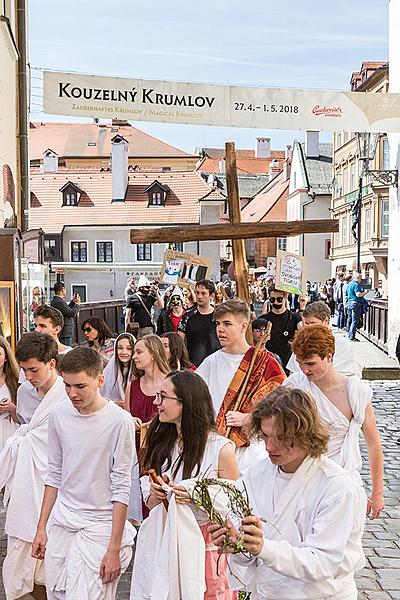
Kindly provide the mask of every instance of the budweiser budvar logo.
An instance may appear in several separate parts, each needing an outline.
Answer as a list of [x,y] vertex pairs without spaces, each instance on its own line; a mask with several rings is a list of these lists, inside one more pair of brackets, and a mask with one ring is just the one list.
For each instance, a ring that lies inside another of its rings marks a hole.
[[328,107],[317,105],[312,109],[312,114],[316,115],[317,116],[323,115],[326,117],[342,117],[342,108],[338,106],[336,107]]

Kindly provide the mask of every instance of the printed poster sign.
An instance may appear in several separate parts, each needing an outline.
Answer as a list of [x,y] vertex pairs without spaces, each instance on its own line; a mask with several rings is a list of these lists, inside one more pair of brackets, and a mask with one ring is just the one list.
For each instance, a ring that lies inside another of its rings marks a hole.
[[141,121],[272,129],[301,130],[379,132],[400,132],[400,93],[348,92],[221,85],[88,75],[75,73],[44,71],[43,102],[44,113],[88,117],[116,118]]
[[301,295],[303,294],[306,288],[306,259],[299,255],[277,250],[277,266],[275,288],[290,293]]
[[211,266],[211,258],[170,250],[166,250],[164,254],[163,263],[160,277],[160,281],[167,284],[188,287],[192,286],[202,279],[209,277]]
[[276,273],[276,269],[277,261],[276,257],[267,257],[266,268],[267,269],[266,274],[267,277],[275,277]]

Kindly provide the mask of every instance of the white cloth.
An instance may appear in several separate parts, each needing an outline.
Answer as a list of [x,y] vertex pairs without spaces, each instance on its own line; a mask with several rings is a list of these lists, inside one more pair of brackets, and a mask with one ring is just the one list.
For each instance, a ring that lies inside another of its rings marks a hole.
[[361,474],[362,460],[359,445],[359,436],[365,417],[366,408],[372,398],[372,389],[368,383],[356,377],[349,377],[347,381],[348,397],[353,416],[350,422],[320,390],[315,383],[309,381],[304,374],[302,372],[292,374],[284,381],[283,385],[304,390],[311,394],[317,403],[318,411],[322,419],[328,426],[330,434],[327,455],[338,464],[353,474],[353,475],[362,486]]
[[6,534],[29,542],[33,541],[40,512],[45,480],[47,473],[47,451],[49,414],[53,406],[67,399],[64,384],[61,377],[57,377],[55,383],[42,399],[28,425],[22,425],[12,437],[8,439],[0,456],[0,489],[5,487],[4,498],[4,504],[9,504],[6,517],[5,528]]
[[[81,512],[72,511],[56,500],[50,519],[45,560],[46,584],[47,600],[115,600],[119,578],[108,584],[103,584],[99,575],[101,562],[107,550],[111,535],[112,521],[107,521],[88,518]],[[135,531],[128,521],[126,522],[122,540],[120,555],[122,573],[128,568],[132,554],[131,547],[134,543]]]
[[[123,380],[122,373],[119,371],[116,378],[116,371],[115,354],[110,360],[106,366],[103,373],[105,379],[104,384],[100,389],[100,393],[103,397],[113,401],[124,400],[125,396],[125,386]],[[127,380],[128,382],[131,380],[131,376],[129,373]]]
[[[354,351],[354,347],[348,339],[339,333],[338,335],[335,335],[335,352],[333,358],[333,366],[338,372],[349,377],[354,375],[361,378],[362,376],[362,368],[356,358]],[[301,372],[299,364],[294,353],[292,353],[286,367],[291,373]]]
[[[199,599],[203,600],[205,580],[204,571],[204,540],[196,521],[206,522],[207,518],[201,513],[193,512],[189,506],[176,505],[173,495],[169,494],[170,507],[168,513],[168,521],[162,504],[152,509],[148,518],[143,522],[138,535],[131,591],[131,600],[152,599],[156,600],[181,598],[195,600]],[[205,476],[216,478],[218,474],[219,453],[226,444],[234,443],[212,431],[208,438],[199,473],[193,472],[192,477],[200,478]],[[173,479],[174,465],[179,456],[179,449],[176,445],[172,458],[171,468],[161,473],[167,475],[174,484],[187,485],[182,479],[183,466],[180,467]],[[144,475],[141,479],[143,498],[147,500],[150,490],[150,478]],[[156,563],[159,570],[156,577],[153,572]],[[179,595],[176,587],[179,583],[183,594]],[[181,528],[176,531],[178,518]],[[170,596],[165,596],[165,591],[169,590]],[[186,570],[184,576],[180,569]],[[180,546],[177,551],[178,537]],[[224,497],[221,493],[221,502]],[[177,509],[180,515],[175,514]]]
[[131,415],[126,411],[122,410],[109,400],[103,408],[93,413],[82,415],[73,406],[71,402],[62,403],[53,410],[50,416],[48,440],[48,473],[45,484],[59,489],[57,502],[70,510],[87,516],[90,520],[103,521],[112,520],[112,502],[116,501],[127,505],[131,486],[131,472],[133,463],[137,463],[134,439],[134,430]]
[[21,384],[17,391],[16,414],[20,424],[29,424],[30,421],[34,413],[42,401],[42,397],[38,396],[37,390],[30,382],[25,379],[24,383]]
[[[227,353],[223,350],[219,350],[205,358],[195,372],[205,381],[209,389],[213,402],[215,412],[217,416],[229,386],[245,354],[236,355]],[[264,443],[257,440],[253,439],[248,447],[240,448],[236,448],[235,452],[241,476],[255,461],[267,456]]]
[[[194,512],[189,505],[176,504],[174,495],[170,500],[168,514],[162,504],[152,509],[149,516],[142,525],[139,531],[131,584],[130,600],[203,600],[206,588],[205,579],[205,543]],[[226,496],[219,486],[209,486],[209,492],[215,509],[224,518],[229,514],[230,506]],[[180,482],[191,494],[196,480],[187,480]]]
[[[0,414],[0,452],[1,452],[8,438],[14,434],[18,428],[18,424],[12,420],[9,412],[5,412]],[[11,396],[8,388],[5,383],[2,385],[0,385],[0,400],[11,400]]]
[[264,518],[264,545],[259,556],[248,559],[239,554],[231,556],[229,560],[232,571],[230,582],[232,588],[250,590],[252,600],[274,600],[281,598],[288,600],[357,600],[357,592],[353,574],[365,564],[361,541],[366,507],[366,497],[362,502],[351,476],[327,457],[319,459],[306,458],[291,478],[278,502],[274,504],[274,490],[279,469],[267,459],[254,464],[246,473],[243,480],[254,514]]
[[16,600],[22,598],[26,598],[29,593],[34,589],[34,585],[45,585],[44,561],[35,559],[31,556],[32,552],[32,544],[14,537],[8,535],[7,542],[7,553],[3,563],[3,567],[2,571],[3,577],[3,583],[6,594],[7,600]]
[[217,416],[228,388],[245,354],[231,354],[221,349],[205,358],[204,360],[195,371],[207,384],[212,398],[215,412]]
[[[21,425],[14,435],[8,439],[0,456],[0,489],[5,487],[4,496],[4,504],[9,504],[6,516],[5,531],[9,538],[18,538],[10,547],[11,554],[5,558],[3,573],[8,598],[12,599],[21,597],[21,589],[25,595],[32,591],[36,573],[39,568],[38,561],[28,559],[27,543],[31,544],[35,535],[37,523],[39,519],[45,479],[47,472],[47,451],[49,414],[54,405],[67,399],[65,388],[62,378],[58,377],[55,383],[43,398],[34,413],[28,424]],[[14,571],[13,575],[5,568],[9,562],[21,565],[20,569]]]

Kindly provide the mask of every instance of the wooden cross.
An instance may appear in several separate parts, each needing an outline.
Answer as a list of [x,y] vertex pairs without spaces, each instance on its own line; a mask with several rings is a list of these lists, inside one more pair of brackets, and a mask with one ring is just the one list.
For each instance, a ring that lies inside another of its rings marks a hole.
[[227,142],[225,146],[226,150],[226,176],[228,199],[228,210],[230,223],[203,225],[187,225],[175,227],[142,228],[130,230],[130,240],[132,244],[145,243],[159,243],[182,242],[232,239],[232,244],[237,296],[249,303],[248,274],[244,240],[265,237],[285,237],[311,233],[333,233],[339,231],[339,221],[333,219],[265,222],[241,223],[241,214],[236,163],[235,146],[234,142]]

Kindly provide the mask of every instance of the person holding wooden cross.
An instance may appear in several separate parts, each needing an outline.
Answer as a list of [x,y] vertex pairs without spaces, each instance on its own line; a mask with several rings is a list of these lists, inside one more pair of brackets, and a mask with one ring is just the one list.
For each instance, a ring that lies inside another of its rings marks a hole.
[[250,413],[255,403],[283,382],[285,375],[281,367],[271,353],[264,349],[268,333],[260,339],[256,347],[250,346],[246,340],[246,333],[250,320],[250,310],[247,303],[239,299],[231,299],[217,306],[214,313],[217,335],[222,348],[205,359],[196,371],[208,384],[217,417],[216,424],[220,434],[226,436],[234,441],[237,448],[237,455],[240,471],[244,472],[259,454],[265,452],[263,446],[257,443],[250,444],[246,429]]

